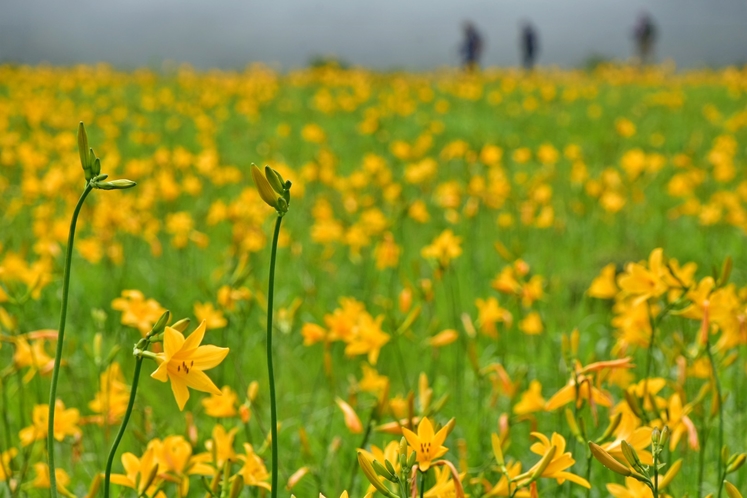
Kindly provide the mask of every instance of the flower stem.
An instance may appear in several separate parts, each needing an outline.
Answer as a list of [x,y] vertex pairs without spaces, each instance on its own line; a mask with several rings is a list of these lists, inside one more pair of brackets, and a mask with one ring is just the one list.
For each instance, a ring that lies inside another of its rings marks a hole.
[[123,436],[133,408],[138,385],[139,377],[144,356],[137,356],[132,385],[127,408],[123,418],[122,423],[113,443],[107,459],[104,483],[104,498],[109,498],[109,490],[112,464],[118,447]]
[[717,444],[716,448],[718,456],[717,476],[719,477],[717,498],[721,498],[721,495],[723,487],[723,479],[720,477],[723,470],[722,454],[723,442],[723,414],[721,386],[717,373],[716,366],[711,349],[710,340],[710,331],[707,331],[705,348],[710,364],[716,391],[718,407],[718,416],[719,426],[717,436]]
[[269,280],[267,318],[266,343],[267,360],[270,394],[271,420],[272,475],[271,490],[271,498],[277,498],[278,488],[278,451],[277,428],[277,419],[276,396],[272,354],[272,326],[274,291],[274,282],[277,246],[282,216],[277,216],[272,243]]
[[86,198],[93,188],[89,181],[74,210],[70,225],[64,267],[61,311],[58,332],[56,353],[51,381],[49,403],[47,444],[50,485],[50,497],[57,498],[57,493],[54,456],[54,420],[58,379],[62,353],[67,311],[73,244],[78,215]]

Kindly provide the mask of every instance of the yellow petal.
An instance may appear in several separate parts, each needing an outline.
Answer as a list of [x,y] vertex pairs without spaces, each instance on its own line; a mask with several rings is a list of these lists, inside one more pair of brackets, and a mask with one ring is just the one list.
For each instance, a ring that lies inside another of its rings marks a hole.
[[[196,370],[190,370],[190,373],[179,378],[189,387],[204,392],[208,392],[217,395],[223,395],[220,390],[204,372],[194,369]],[[172,384],[174,378],[172,376]]]
[[181,350],[184,344],[185,340],[183,335],[175,329],[167,326],[164,333],[164,338],[165,360],[167,361],[179,351]]
[[545,405],[545,411],[551,411],[573,401],[575,398],[575,386],[571,385],[567,385],[562,388],[554,395],[548,401]]
[[110,481],[111,483],[120,485],[135,489],[135,483],[128,477],[124,475],[120,474],[110,474]]
[[181,350],[185,352],[195,349],[200,345],[204,337],[206,329],[206,321],[203,319],[199,326],[190,335],[183,343]]
[[186,403],[190,396],[188,388],[184,381],[175,376],[170,376],[172,391],[181,412],[184,407]]
[[151,375],[151,377],[162,382],[166,382],[168,379],[167,373],[168,371],[168,362],[159,357],[158,361],[160,361],[158,368]]
[[434,437],[434,432],[433,427],[431,423],[427,417],[422,420],[418,426],[418,437],[420,441],[431,441]]
[[207,370],[213,368],[222,362],[229,352],[229,348],[225,348],[209,345],[204,346],[200,346],[189,358],[190,361],[194,361],[194,365],[190,367],[196,370]]

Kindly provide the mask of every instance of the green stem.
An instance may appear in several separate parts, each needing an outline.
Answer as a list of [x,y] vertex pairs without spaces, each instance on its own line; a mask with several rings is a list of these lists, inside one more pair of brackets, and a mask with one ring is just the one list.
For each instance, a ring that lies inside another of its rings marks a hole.
[[270,394],[271,420],[272,473],[271,492],[271,498],[277,498],[278,488],[278,451],[277,428],[277,419],[276,396],[272,354],[272,326],[274,291],[274,282],[277,246],[282,216],[278,216],[276,221],[272,244],[269,280],[268,298],[266,347]]
[[55,359],[51,382],[49,401],[48,428],[47,444],[50,485],[50,497],[56,498],[57,494],[54,455],[54,420],[59,369],[61,361],[67,311],[72,253],[74,238],[78,215],[86,198],[93,188],[89,181],[74,210],[70,226],[64,266],[63,280],[62,301]]
[[420,498],[423,498],[424,494],[425,480],[425,472],[420,472]]
[[[720,476],[723,469],[722,455],[723,441],[723,401],[720,382],[718,377],[715,363],[711,349],[710,342],[710,331],[706,331],[706,342],[705,347],[712,371],[713,378],[716,390],[716,394],[718,399],[718,412],[719,426],[717,436],[717,446],[716,448],[718,456],[717,476]],[[717,498],[721,498],[722,488],[723,490],[723,479],[719,479]]]
[[659,461],[658,454],[658,449],[653,447],[653,481],[652,486],[653,484],[652,492],[654,498],[659,498],[658,487],[658,465]]
[[105,473],[104,488],[104,497],[109,498],[110,479],[113,462],[117,449],[124,434],[131,414],[133,409],[141,369],[143,360],[143,356],[138,356],[136,362],[131,390],[127,408],[123,418],[122,423],[113,443],[108,456]]

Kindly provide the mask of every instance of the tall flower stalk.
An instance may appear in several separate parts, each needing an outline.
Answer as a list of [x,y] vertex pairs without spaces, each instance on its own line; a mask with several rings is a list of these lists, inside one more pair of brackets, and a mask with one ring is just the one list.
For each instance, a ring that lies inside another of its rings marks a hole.
[[284,180],[278,172],[266,165],[264,176],[257,166],[252,165],[252,176],[262,200],[276,210],[277,214],[272,243],[268,290],[267,324],[266,331],[266,349],[270,396],[271,418],[271,437],[272,457],[271,498],[276,498],[278,490],[278,444],[276,394],[272,350],[272,331],[275,271],[278,237],[283,216],[287,213],[290,197],[291,182]]
[[54,436],[55,408],[60,365],[62,354],[68,302],[73,245],[78,216],[85,200],[93,189],[108,190],[119,190],[133,187],[137,184],[129,180],[117,180],[106,182],[107,174],[100,174],[100,160],[88,145],[88,138],[82,121],[78,128],[78,146],[80,158],[86,181],[85,188],[74,210],[70,225],[64,265],[62,298],[55,359],[51,382],[49,400],[47,445],[50,485],[50,493],[52,497],[56,498],[57,494],[54,454]]

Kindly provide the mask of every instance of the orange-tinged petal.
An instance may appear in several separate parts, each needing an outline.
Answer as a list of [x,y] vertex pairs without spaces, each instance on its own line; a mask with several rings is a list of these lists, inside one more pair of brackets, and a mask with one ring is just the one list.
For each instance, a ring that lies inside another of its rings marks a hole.
[[556,409],[575,400],[576,392],[575,385],[569,384],[559,390],[556,394],[551,397],[545,405],[545,411],[551,411]]
[[342,411],[343,413],[346,427],[354,434],[359,434],[363,432],[362,424],[358,416],[355,411],[350,405],[340,398],[338,397],[335,401]]

